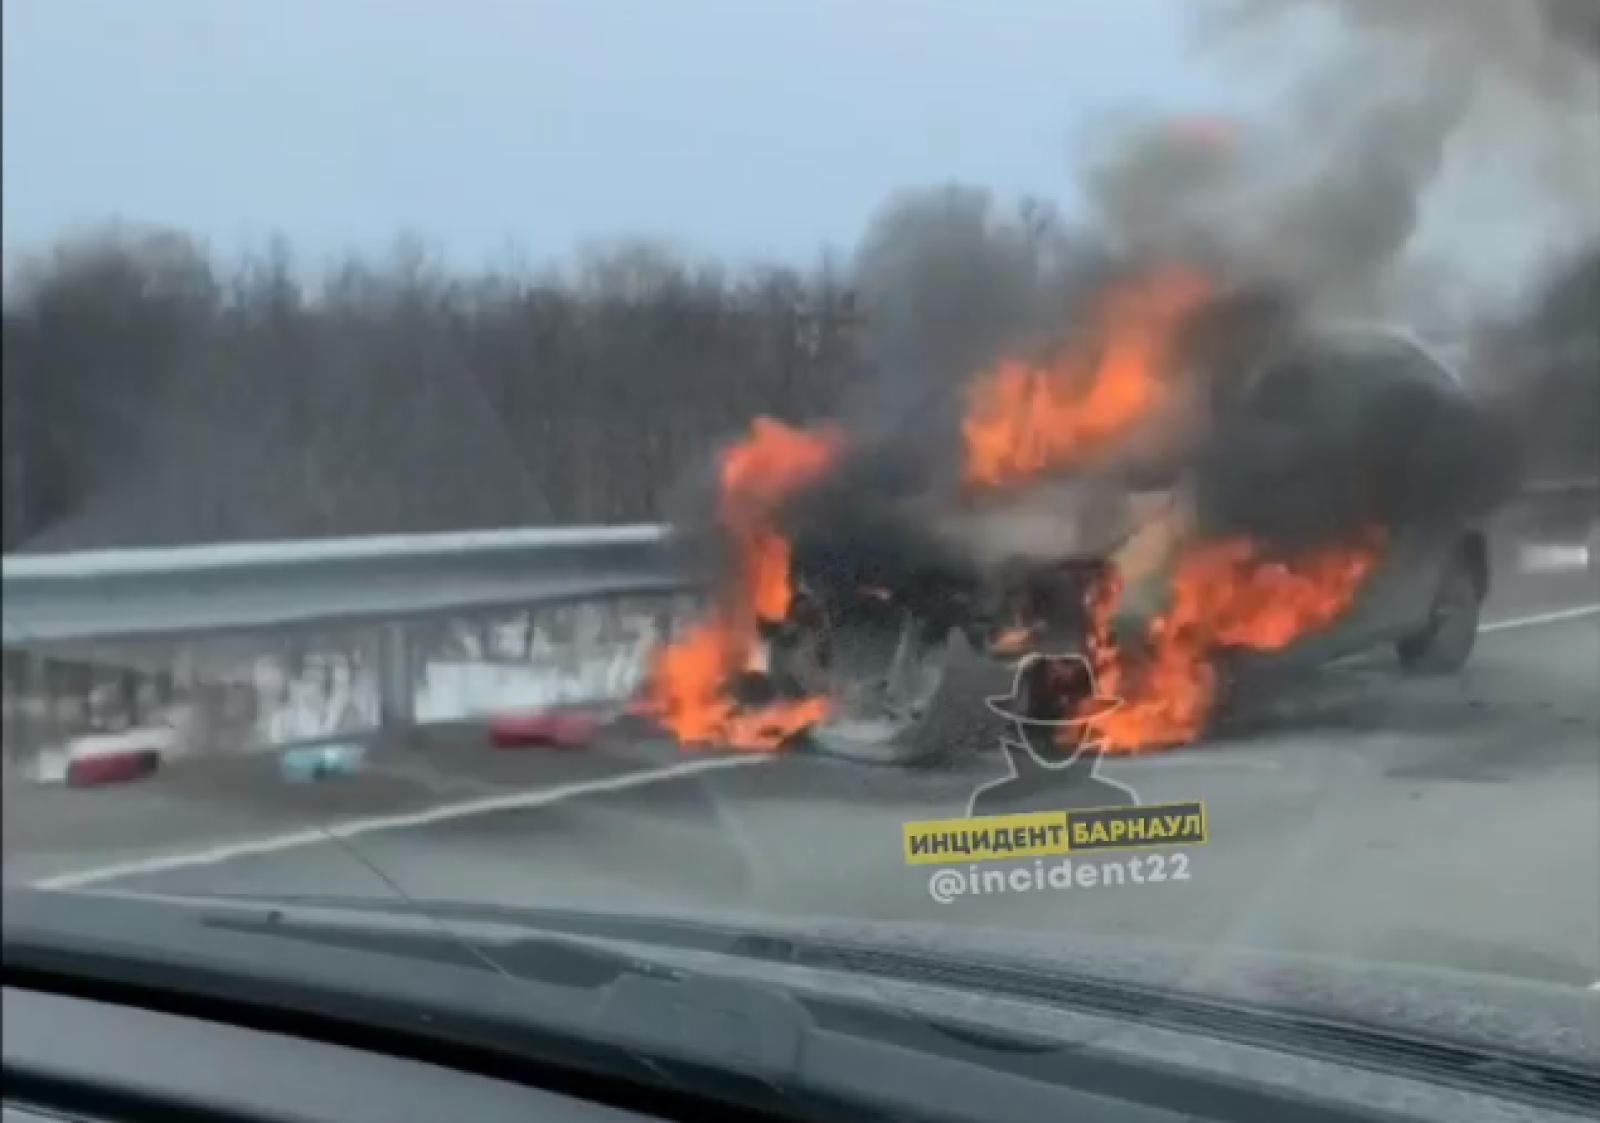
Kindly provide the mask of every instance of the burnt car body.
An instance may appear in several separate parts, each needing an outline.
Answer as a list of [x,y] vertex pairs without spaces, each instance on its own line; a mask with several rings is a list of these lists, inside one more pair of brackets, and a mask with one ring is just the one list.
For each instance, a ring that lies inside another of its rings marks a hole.
[[[855,526],[844,515],[795,536],[793,566],[798,591],[788,619],[770,630],[764,672],[780,693],[829,696],[831,715],[805,732],[806,740],[831,754],[878,763],[908,763],[940,756],[1001,671],[1029,651],[1083,651],[1087,640],[1087,598],[1109,566],[1125,577],[1112,617],[1117,642],[1133,644],[1167,603],[1173,561],[1183,546],[1221,526],[1290,545],[1327,539],[1365,521],[1382,523],[1382,544],[1350,603],[1336,618],[1277,649],[1216,651],[1232,706],[1338,659],[1387,645],[1410,674],[1450,674],[1468,663],[1492,578],[1484,519],[1505,488],[1510,468],[1488,417],[1450,366],[1402,331],[1358,324],[1322,328],[1231,385],[1214,407],[1223,456],[1084,471],[973,499],[933,498],[908,487],[894,502],[859,508]],[[1033,625],[1019,646],[1014,625],[1021,619]]]

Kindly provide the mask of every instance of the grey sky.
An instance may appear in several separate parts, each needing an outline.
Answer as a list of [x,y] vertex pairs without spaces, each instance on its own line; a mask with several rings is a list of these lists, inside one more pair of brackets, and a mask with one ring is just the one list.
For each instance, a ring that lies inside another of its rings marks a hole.
[[313,252],[372,247],[409,228],[457,256],[493,254],[512,241],[542,258],[591,239],[654,234],[721,256],[810,256],[821,243],[847,244],[890,190],[954,178],[1066,197],[1068,145],[1084,121],[1105,107],[1195,101],[1230,93],[1189,59],[1178,0],[384,0],[4,0],[4,234],[8,251],[111,217],[178,225],[230,247],[278,230]]

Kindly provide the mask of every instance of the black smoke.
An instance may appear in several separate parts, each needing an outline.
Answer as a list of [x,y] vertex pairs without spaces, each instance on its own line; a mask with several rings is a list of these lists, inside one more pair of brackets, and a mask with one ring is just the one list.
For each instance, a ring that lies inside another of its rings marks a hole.
[[[1382,332],[1329,333],[1314,311],[1314,299],[1287,281],[1217,277],[1220,294],[1200,307],[1184,325],[1169,392],[1189,410],[1178,419],[1176,439],[1129,458],[1123,449],[1034,483],[1031,491],[1049,497],[1052,488],[1089,487],[1125,500],[1135,489],[1192,487],[1202,537],[1250,537],[1264,553],[1290,559],[1305,551],[1353,542],[1369,531],[1455,524],[1486,515],[1516,494],[1523,472],[1516,425],[1450,381],[1448,375]],[[865,590],[882,589],[927,614],[958,612],[983,585],[983,557],[996,545],[941,534],[946,516],[967,507],[1030,501],[1027,497],[963,491],[956,476],[962,456],[957,421],[967,388],[981,369],[946,393],[925,398],[920,424],[855,438],[847,453],[822,478],[790,498],[778,514],[779,525],[795,545],[794,566],[812,591],[832,603],[847,602]],[[1144,257],[1102,275],[1107,284],[1150,265]],[[1424,377],[1398,369],[1409,362],[1434,372]]]
[[1425,526],[1446,527],[1486,515],[1518,493],[1523,459],[1514,431],[1503,419],[1449,384],[1409,375],[1401,368],[1422,359],[1324,339],[1310,331],[1264,362],[1265,375],[1247,400],[1229,403],[1228,413],[1196,455],[1194,473],[1204,530],[1216,535],[1245,535],[1268,550],[1290,557],[1306,550],[1355,540],[1373,529],[1393,532]]
[[1593,478],[1600,475],[1600,243],[1599,239],[1552,267],[1522,305],[1485,331],[1477,356],[1478,373],[1493,408],[1510,423],[1526,448],[1530,474],[1542,479]]
[[[1534,26],[1500,0],[1257,0],[1219,5],[1239,18],[1224,37],[1299,7],[1334,13],[1346,46],[1291,83],[1281,110],[1261,121],[1146,122],[1123,130],[1078,173],[1087,212],[1071,218],[1038,201],[1010,208],[984,190],[945,187],[895,198],[864,237],[855,268],[864,322],[861,387],[839,410],[854,441],[850,455],[780,512],[803,574],[839,590],[874,585],[936,598],[974,583],[977,548],[937,532],[941,514],[976,501],[959,487],[959,421],[965,389],[997,360],[1086,339],[1096,295],[1154,262],[1198,265],[1219,292],[1185,327],[1174,389],[1186,405],[1172,440],[1105,475],[1105,464],[1085,464],[1097,487],[1124,488],[1190,481],[1198,498],[1201,534],[1246,535],[1287,556],[1366,531],[1476,519],[1514,498],[1527,475],[1551,472],[1546,460],[1592,475],[1600,417],[1600,248],[1534,269],[1526,298],[1500,283],[1497,302],[1462,319],[1484,276],[1496,274],[1469,236],[1461,255],[1429,260],[1415,248],[1436,187],[1462,137],[1528,147],[1538,206],[1570,226],[1579,242],[1600,225],[1600,198],[1584,194],[1593,170],[1595,48],[1600,42],[1600,3],[1554,0],[1531,9]],[[1395,374],[1391,362],[1327,345],[1325,325],[1354,317],[1472,342],[1470,395]],[[1270,393],[1251,376],[1265,368],[1281,373]]]
[[[1474,398],[1425,357],[1383,330],[1330,331],[1315,311],[1315,294],[1287,280],[1217,275],[1218,295],[1195,311],[1181,331],[1170,396],[1189,404],[1175,440],[1147,455],[1090,460],[1078,467],[1098,486],[1131,490],[1190,484],[1197,499],[1200,533],[1217,537],[1248,536],[1269,553],[1285,555],[1349,541],[1370,530],[1458,523],[1488,514],[1518,493],[1524,457],[1510,412]],[[949,428],[921,427],[885,442],[870,442],[789,507],[787,527],[799,537],[801,567],[846,585],[865,584],[921,592],[975,579],[973,553],[930,530],[940,511],[989,499],[960,494],[948,477],[960,458],[960,442]],[[1100,275],[1107,285],[1152,265],[1142,250],[1140,258]],[[1412,364],[1431,374],[1407,373]]]

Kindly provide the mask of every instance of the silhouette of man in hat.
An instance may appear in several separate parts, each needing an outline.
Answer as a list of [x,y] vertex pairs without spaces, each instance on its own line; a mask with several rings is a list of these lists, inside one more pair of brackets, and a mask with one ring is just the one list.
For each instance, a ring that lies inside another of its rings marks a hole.
[[1139,805],[1138,795],[1131,788],[1097,775],[1104,749],[1093,740],[1093,723],[1119,708],[1122,700],[1099,694],[1092,667],[1082,656],[1030,654],[1017,663],[1010,696],[990,696],[985,701],[990,710],[1012,724],[1011,736],[1004,737],[1000,743],[1008,764],[1008,775],[980,787],[969,800],[968,817],[1086,808]]

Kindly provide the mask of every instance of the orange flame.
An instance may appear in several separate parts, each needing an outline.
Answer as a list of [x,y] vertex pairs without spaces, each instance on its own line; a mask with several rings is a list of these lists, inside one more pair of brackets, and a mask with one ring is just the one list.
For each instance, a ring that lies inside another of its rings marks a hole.
[[1180,557],[1172,577],[1170,607],[1152,619],[1140,640],[1146,647],[1135,658],[1116,646],[1111,635],[1111,614],[1120,591],[1114,577],[1102,581],[1091,594],[1089,649],[1102,692],[1122,698],[1123,706],[1095,724],[1109,751],[1129,752],[1180,744],[1198,736],[1215,703],[1217,684],[1213,660],[1225,648],[1276,650],[1329,624],[1348,608],[1377,556],[1381,540],[1375,532],[1359,543],[1320,550],[1287,563],[1263,559],[1252,542],[1236,539],[1197,544]]
[[760,623],[784,620],[792,597],[789,542],[771,525],[775,511],[784,500],[823,471],[843,444],[836,430],[806,431],[762,417],[754,422],[748,435],[725,452],[720,465],[718,517],[735,550],[735,579],[706,616],[653,655],[639,710],[652,715],[682,744],[714,743],[735,748],[770,750],[822,715],[826,703],[821,699],[800,699],[746,709],[729,691],[733,678],[752,665],[760,648]]
[[971,389],[963,422],[964,476],[971,484],[990,488],[1016,482],[1045,471],[1072,465],[1103,451],[1160,408],[1174,367],[1176,330],[1209,291],[1205,279],[1189,270],[1172,269],[1111,290],[1100,304],[1086,346],[1074,347],[1047,364],[1007,359],[988,371]]
[[[1274,650],[1329,624],[1348,608],[1377,555],[1381,540],[1376,536],[1312,552],[1286,563],[1264,556],[1257,544],[1239,538],[1178,546],[1166,609],[1148,620],[1136,642],[1120,646],[1111,624],[1122,588],[1114,575],[1090,592],[1088,649],[1102,692],[1122,698],[1123,706],[1095,724],[1110,751],[1130,752],[1184,743],[1199,734],[1217,699],[1216,656],[1229,649]],[[1177,403],[1178,331],[1211,290],[1204,276],[1174,267],[1108,290],[1085,333],[1048,362],[1004,361],[985,372],[972,386],[962,427],[962,472],[967,485],[985,489],[1010,485],[1114,451]],[[721,458],[717,516],[734,549],[736,566],[709,613],[654,655],[640,705],[683,744],[716,744],[770,751],[826,713],[827,699],[810,697],[755,706],[737,696],[735,684],[760,654],[762,623],[784,621],[791,603],[790,544],[774,524],[779,505],[829,467],[844,446],[841,432],[831,428],[804,430],[763,418]],[[1031,622],[1017,621],[994,638],[996,651],[1024,651],[1031,638]]]
[[1034,629],[1026,626],[1013,626],[1002,629],[991,641],[990,648],[993,652],[1003,654],[1015,653],[1023,650],[1034,635]]

